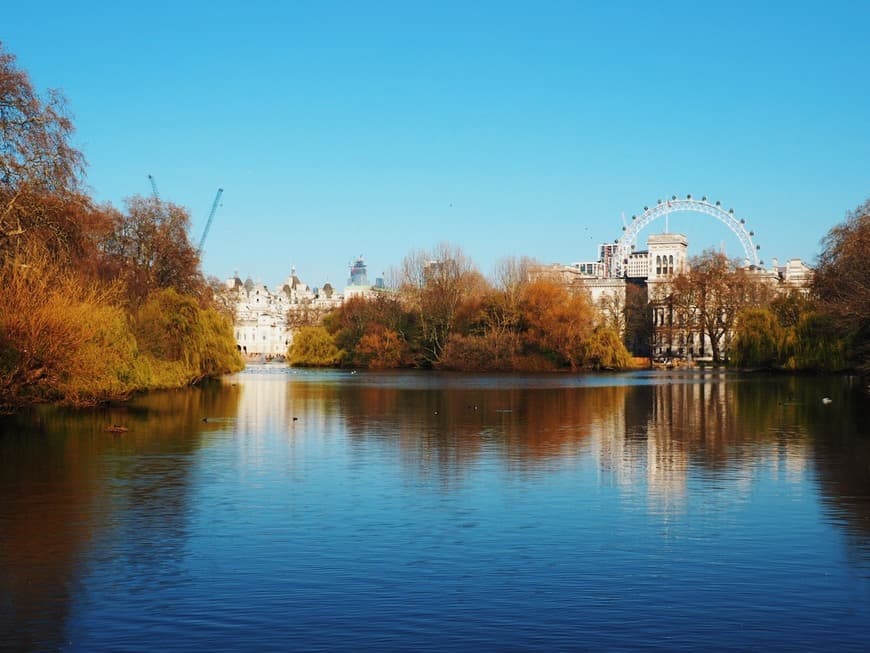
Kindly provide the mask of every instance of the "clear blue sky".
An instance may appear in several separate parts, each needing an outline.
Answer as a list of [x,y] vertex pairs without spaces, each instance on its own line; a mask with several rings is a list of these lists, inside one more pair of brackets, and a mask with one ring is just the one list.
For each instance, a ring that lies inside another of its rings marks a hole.
[[[799,257],[813,262],[825,232],[870,195],[870,2],[438,2],[6,2],[0,17],[0,38],[40,89],[61,87],[67,95],[77,124],[76,142],[89,160],[88,182],[96,198],[119,205],[127,195],[150,193],[148,173],[155,175],[162,197],[190,208],[197,242],[218,186],[226,190],[205,247],[204,271],[224,279],[236,270],[271,285],[285,279],[292,264],[307,283],[344,285],[349,259],[364,254],[372,276],[399,263],[408,252],[446,241],[461,246],[487,274],[502,255],[529,255],[544,262],[594,260],[596,244],[620,236],[622,211],[629,217],[663,196],[691,194],[719,199],[747,220],[766,261]],[[671,230],[689,234],[691,251],[724,244],[730,255],[742,252],[729,229],[708,217],[689,214],[671,221]]]

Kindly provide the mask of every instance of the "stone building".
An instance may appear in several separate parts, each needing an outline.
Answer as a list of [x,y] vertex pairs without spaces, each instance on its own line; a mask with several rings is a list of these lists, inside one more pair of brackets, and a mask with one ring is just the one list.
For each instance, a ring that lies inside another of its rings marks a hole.
[[[669,301],[671,280],[689,269],[688,238],[684,234],[663,233],[649,235],[646,250],[632,252],[624,263],[625,277],[614,276],[616,248],[612,243],[599,246],[599,261],[538,266],[531,274],[547,276],[570,288],[583,288],[609,324],[624,331],[627,284],[633,283],[645,288],[652,322],[652,335],[649,352],[654,359],[665,360],[681,359],[693,360],[710,358],[712,349],[708,336],[679,323],[681,315]],[[781,266],[775,259],[772,268],[750,267],[748,271],[774,292],[807,291],[812,277],[812,269],[796,257]]]
[[331,284],[327,283],[320,289],[311,287],[300,279],[294,266],[284,283],[271,290],[265,284],[248,279],[243,282],[237,275],[226,281],[225,302],[232,307],[234,315],[234,333],[238,347],[246,355],[270,358],[283,356],[292,342],[294,330],[300,326],[317,323],[324,314],[342,304],[345,299],[355,296],[368,296],[384,288],[383,279],[377,279],[374,286],[368,283],[365,266],[361,257],[352,264],[350,277],[344,294],[337,294]]
[[340,297],[322,296],[297,276],[295,268],[291,268],[291,273],[282,285],[272,290],[262,283],[255,283],[249,278],[244,282],[237,276],[226,281],[227,302],[234,308],[234,331],[237,344],[244,354],[269,357],[284,356],[292,339],[292,331],[288,315],[308,311],[325,310],[340,304]]

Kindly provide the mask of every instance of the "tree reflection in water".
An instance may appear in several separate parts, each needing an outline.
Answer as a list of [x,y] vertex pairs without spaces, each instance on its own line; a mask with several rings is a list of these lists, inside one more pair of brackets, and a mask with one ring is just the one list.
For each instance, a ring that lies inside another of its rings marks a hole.
[[[86,564],[105,564],[101,551],[112,551],[110,564],[125,567],[128,578],[134,581],[140,568],[165,568],[168,576],[175,572],[180,549],[167,532],[183,537],[192,457],[214,427],[201,421],[207,415],[234,418],[242,389],[235,385],[207,384],[200,388],[176,392],[152,393],[128,404],[78,411],[41,406],[0,420],[0,617],[0,631],[9,650],[49,650],[63,647],[70,604],[79,589],[79,576]],[[107,425],[120,424],[129,429],[121,435],[105,431]]]
[[[870,441],[867,400],[844,378],[741,377],[724,373],[647,373],[591,376],[551,375],[524,376],[300,371],[268,365],[202,388],[143,396],[125,405],[72,412],[45,407],[0,420],[0,632],[15,634],[3,644],[13,649],[62,649],[79,603],[91,592],[110,593],[117,584],[130,593],[158,594],[161,587],[181,589],[188,580],[190,521],[203,492],[221,490],[209,451],[231,452],[231,468],[253,473],[279,458],[278,473],[293,474],[303,466],[330,450],[363,462],[395,460],[412,485],[454,496],[472,486],[483,468],[496,480],[539,487],[549,477],[578,480],[568,493],[616,492],[625,497],[639,497],[648,515],[663,524],[694,509],[699,486],[724,488],[721,494],[705,491],[706,510],[736,511],[745,502],[763,472],[785,482],[818,484],[828,521],[844,529],[858,561],[870,557]],[[105,432],[110,423],[129,429],[121,435]],[[372,446],[393,455],[370,457]]]

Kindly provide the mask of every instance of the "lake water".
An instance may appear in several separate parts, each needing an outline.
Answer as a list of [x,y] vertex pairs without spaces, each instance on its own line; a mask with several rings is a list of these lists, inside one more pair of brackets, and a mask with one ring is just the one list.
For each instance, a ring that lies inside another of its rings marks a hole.
[[[259,366],[204,388],[143,396],[126,405],[76,412],[46,407],[0,420],[0,649],[51,651],[525,650],[644,649],[867,650],[870,633],[870,436],[868,403],[849,379],[750,377],[719,373],[639,373],[620,375],[467,376],[430,373],[356,373]],[[129,429],[121,435],[105,431],[111,423]]]

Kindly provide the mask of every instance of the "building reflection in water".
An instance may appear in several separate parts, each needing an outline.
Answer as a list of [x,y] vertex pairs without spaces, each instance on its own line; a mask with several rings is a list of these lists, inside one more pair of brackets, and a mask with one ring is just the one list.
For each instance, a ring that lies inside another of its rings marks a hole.
[[690,474],[694,469],[700,476],[728,481],[730,500],[737,500],[748,493],[754,475],[758,469],[783,470],[796,482],[803,480],[809,454],[806,434],[798,430],[781,430],[782,404],[773,392],[768,402],[775,409],[759,411],[746,388],[719,375],[693,375],[686,379],[676,378],[672,382],[645,386],[636,386],[626,399],[624,428],[609,429],[601,433],[600,459],[603,470],[612,475],[614,482],[627,491],[646,491],[650,511],[664,514],[685,512]]
[[[840,380],[739,377],[718,371],[572,379],[565,376],[471,376],[425,373],[353,374],[266,367],[239,376],[243,390],[238,416],[240,454],[257,466],[271,453],[265,438],[297,438],[291,454],[299,460],[313,444],[350,438],[349,456],[361,455],[366,446],[396,447],[401,465],[421,481],[435,478],[445,492],[461,486],[473,468],[498,466],[504,474],[535,475],[590,459],[598,466],[600,484],[618,487],[623,494],[644,494],[649,512],[663,516],[685,514],[691,495],[691,482],[719,483],[729,505],[748,500],[754,481],[763,473],[792,484],[806,482],[814,465],[826,490],[845,483],[836,470],[855,466],[851,495],[867,496],[867,476],[862,465],[869,453],[861,449],[845,463],[835,463],[844,448],[860,448],[853,436],[830,440],[831,414],[852,421],[841,430],[852,435],[863,428],[855,420],[855,402]],[[832,495],[830,505],[848,512],[855,523],[864,523],[868,501],[844,500]],[[839,412],[825,411],[820,396],[834,396]]]

